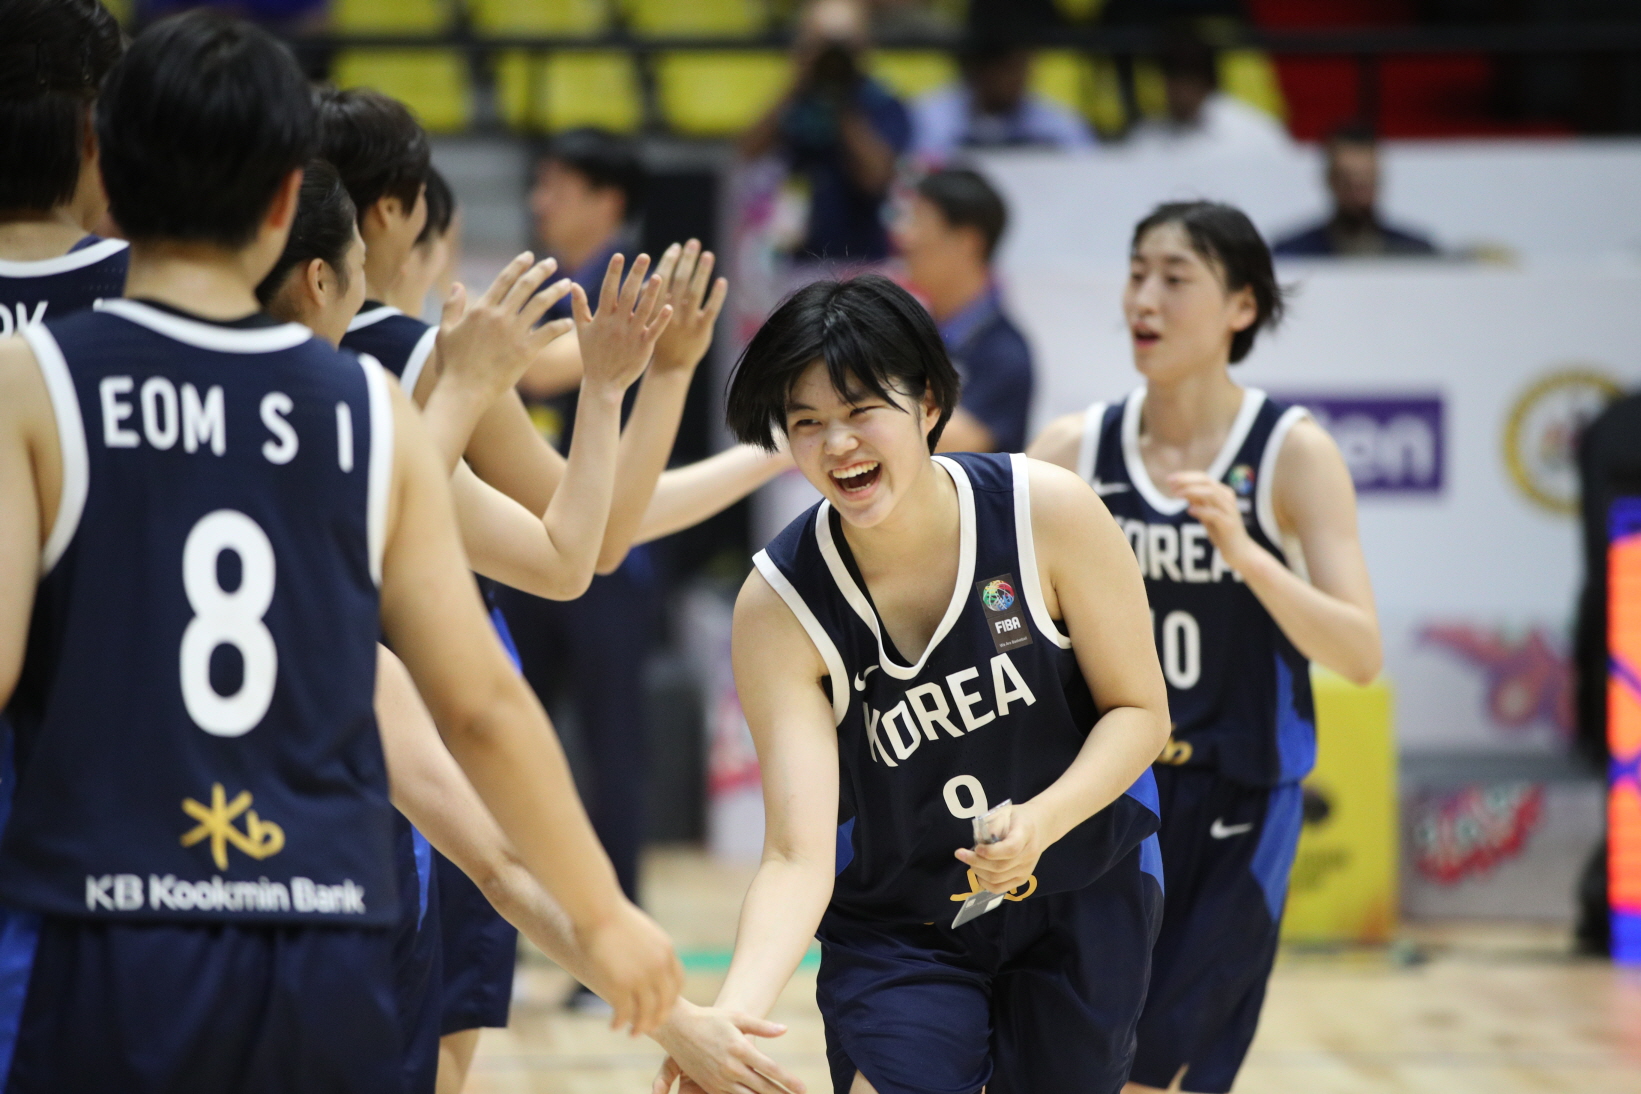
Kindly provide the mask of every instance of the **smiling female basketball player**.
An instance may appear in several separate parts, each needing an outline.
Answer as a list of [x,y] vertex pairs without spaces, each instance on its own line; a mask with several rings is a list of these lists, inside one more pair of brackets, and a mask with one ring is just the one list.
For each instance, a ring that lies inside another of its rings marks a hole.
[[[744,903],[733,963],[714,1011],[684,1006],[655,1037],[672,1053],[657,1090],[682,1071],[710,1093],[802,1087],[747,1040],[790,977],[817,929],[824,948],[817,989],[836,1094],[1093,1093],[1117,1091],[1127,1074],[1161,896],[1154,839],[1157,815],[1149,764],[1166,739],[1165,692],[1150,643],[1142,582],[1119,530],[1091,491],[1070,474],[1015,454],[930,456],[957,399],[957,377],[925,309],[886,278],[867,276],[803,288],[773,314],[745,351],[729,390],[729,422],[741,440],[770,446],[784,432],[798,467],[825,498],[760,552],[735,608],[734,657],[737,688],[762,764],[767,824],[763,862]],[[1015,804],[1002,841],[976,848],[974,819],[1008,800]],[[982,890],[1009,895],[991,911],[956,926],[953,914]],[[849,833],[839,861],[838,818]]]
[[1276,948],[1278,926],[1301,824],[1300,780],[1313,766],[1316,746],[1308,661],[1314,660],[1361,684],[1377,675],[1381,653],[1371,586],[1358,539],[1353,484],[1334,442],[1304,413],[1233,382],[1227,367],[1247,357],[1258,331],[1279,319],[1283,301],[1266,244],[1239,209],[1195,201],[1160,206],[1135,228],[1123,304],[1136,366],[1147,382],[1116,405],[1096,405],[1052,423],[1030,449],[1035,457],[1075,470],[1099,492],[1127,535],[1144,572],[1168,690],[1174,735],[1158,761],[1167,898],[1130,1090],[1170,1087],[1183,1077],[1184,1089],[1209,1094],[1228,1091],[1254,1034]]

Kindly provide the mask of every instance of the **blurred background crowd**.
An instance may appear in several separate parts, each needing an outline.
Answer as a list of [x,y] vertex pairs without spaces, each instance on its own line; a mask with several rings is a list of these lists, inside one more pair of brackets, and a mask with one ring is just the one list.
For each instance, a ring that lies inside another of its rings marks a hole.
[[[1534,916],[1568,921],[1604,903],[1607,504],[1641,488],[1641,403],[1617,397],[1641,378],[1641,14],[1632,0],[239,0],[225,5],[286,35],[315,79],[375,87],[406,102],[435,137],[434,158],[454,197],[452,274],[479,283],[522,245],[552,254],[579,280],[614,252],[696,237],[718,253],[733,290],[711,366],[698,374],[674,458],[692,461],[723,447],[720,392],[735,353],[782,295],[813,277],[878,267],[901,279],[925,301],[965,379],[962,406],[945,437],[954,449],[1022,450],[1042,421],[1134,385],[1116,304],[1131,225],[1155,202],[1186,196],[1231,200],[1249,211],[1299,289],[1292,324],[1246,368],[1246,380],[1308,403],[1341,443],[1362,496],[1364,537],[1384,613],[1390,693],[1340,708],[1359,734],[1333,751],[1355,775],[1330,775],[1328,725],[1294,896],[1340,886],[1339,911],[1289,918],[1292,930],[1368,939],[1386,937],[1399,916]],[[707,839],[725,855],[757,853],[756,766],[727,680],[727,602],[756,548],[809,500],[791,476],[708,524],[639,550],[579,602],[554,606],[517,593],[504,602],[531,679],[559,720],[604,837],[631,888],[641,841]],[[539,428],[561,444],[577,377],[538,375],[523,382]],[[111,0],[132,27],[192,2]],[[1581,944],[1599,950],[1604,914],[1585,916]]]

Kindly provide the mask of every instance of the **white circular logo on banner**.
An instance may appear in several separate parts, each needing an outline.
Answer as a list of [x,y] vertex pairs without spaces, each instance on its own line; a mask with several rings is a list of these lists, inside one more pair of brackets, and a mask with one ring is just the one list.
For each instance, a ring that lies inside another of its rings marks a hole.
[[1507,420],[1504,436],[1504,459],[1513,481],[1528,499],[1548,510],[1564,514],[1576,513],[1579,501],[1579,475],[1577,463],[1577,441],[1584,428],[1622,391],[1617,382],[1604,372],[1581,366],[1558,370],[1537,381],[1514,402]]

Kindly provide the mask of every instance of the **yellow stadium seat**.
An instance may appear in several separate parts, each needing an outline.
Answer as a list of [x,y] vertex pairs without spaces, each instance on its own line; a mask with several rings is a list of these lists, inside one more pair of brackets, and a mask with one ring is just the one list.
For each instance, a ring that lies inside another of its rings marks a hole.
[[1147,59],[1136,59],[1133,67],[1134,91],[1137,110],[1143,118],[1160,118],[1167,114],[1166,82],[1161,67],[1156,61]]
[[737,36],[753,36],[768,30],[770,15],[768,0],[625,0],[624,5],[628,27],[636,34],[645,37],[684,37],[696,35]]
[[449,28],[454,12],[454,0],[333,0],[330,10],[331,27],[341,33],[419,33],[436,34]]
[[1091,22],[1097,19],[1107,0],[1054,0],[1054,5],[1067,20],[1073,22]]
[[104,5],[122,26],[130,28],[134,21],[133,0],[104,0]]
[[1031,78],[1031,90],[1046,98],[1079,113],[1083,110],[1088,63],[1086,59],[1075,52],[1055,50],[1038,52],[1034,57]]
[[347,50],[337,56],[333,69],[333,80],[339,88],[370,87],[401,101],[411,109],[423,126],[431,132],[447,132],[463,129],[470,119],[469,73],[465,57],[455,51],[436,49],[398,49],[394,50]]
[[1274,65],[1263,51],[1251,50],[1226,50],[1219,55],[1217,66],[1221,89],[1227,93],[1251,104],[1284,121],[1287,117],[1286,103]]
[[1108,56],[1090,57],[1083,111],[1085,116],[1102,138],[1118,138],[1127,124],[1126,108],[1124,104],[1120,75],[1116,62]]
[[657,58],[656,74],[661,112],[673,130],[690,136],[730,136],[754,124],[780,97],[790,84],[790,60],[784,53],[773,51],[703,51],[663,54]]
[[884,84],[899,97],[908,100],[916,98],[958,78],[958,67],[949,54],[937,51],[881,50],[873,51],[866,66],[872,77]]
[[613,17],[612,0],[467,0],[468,11],[474,28],[480,34],[531,34],[581,36],[596,36],[609,29]]
[[533,132],[554,132],[579,126],[595,126],[626,134],[638,130],[643,120],[642,96],[631,55],[618,51],[567,52],[545,55],[511,50],[500,57],[496,68],[498,104],[504,119],[513,128]]

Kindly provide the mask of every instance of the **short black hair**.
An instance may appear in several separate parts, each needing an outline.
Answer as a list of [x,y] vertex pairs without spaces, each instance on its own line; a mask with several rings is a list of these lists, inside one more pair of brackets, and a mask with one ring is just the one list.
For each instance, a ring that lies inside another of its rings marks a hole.
[[1270,248],[1247,216],[1232,205],[1205,201],[1160,204],[1136,226],[1130,247],[1136,251],[1146,233],[1164,224],[1176,223],[1184,230],[1194,252],[1218,268],[1227,291],[1233,292],[1251,287],[1257,310],[1256,320],[1246,329],[1233,334],[1229,359],[1234,365],[1249,354],[1259,330],[1277,327],[1285,311],[1285,292],[1276,279]]
[[1165,77],[1197,79],[1213,89],[1219,86],[1217,54],[1213,46],[1206,42],[1196,30],[1188,25],[1174,25],[1165,28],[1158,58],[1159,65]]
[[730,381],[727,400],[728,428],[742,442],[774,450],[777,430],[784,433],[788,401],[793,387],[814,361],[824,360],[832,386],[845,400],[859,398],[864,391],[894,403],[890,388],[919,400],[932,392],[941,416],[927,439],[932,453],[958,401],[960,380],[938,331],[926,309],[904,289],[883,275],[865,274],[846,280],[821,280],[797,290],[777,307],[741,354]]
[[636,143],[630,139],[600,128],[582,127],[565,131],[547,144],[539,159],[557,162],[582,174],[595,189],[615,188],[622,193],[625,205],[624,218],[631,220],[642,211],[646,186],[646,172]]
[[425,195],[426,207],[426,222],[416,241],[419,246],[444,236],[450,229],[456,209],[456,198],[446,179],[436,167],[430,166],[427,174]]
[[276,263],[256,289],[257,298],[265,309],[277,297],[294,269],[316,258],[324,260],[336,273],[342,288],[347,289],[349,274],[344,260],[357,232],[354,206],[334,166],[323,160],[313,159],[306,165],[296,214],[284,249]]
[[79,182],[88,106],[95,100],[100,83],[121,56],[122,37],[114,17],[96,0],[0,0],[0,26],[7,28],[0,46],[0,162],[9,166],[0,173],[0,210],[44,212],[72,200]]
[[408,209],[413,208],[431,170],[431,150],[428,135],[409,109],[399,101],[371,88],[337,89],[326,85],[315,92],[319,121],[319,155],[335,166],[361,217],[384,196],[398,199]]
[[947,168],[927,174],[917,185],[917,193],[940,210],[942,216],[952,227],[972,227],[980,232],[984,245],[983,256],[989,262],[1006,228],[1007,210],[1002,198],[984,177],[975,170],[964,168]]
[[113,218],[129,238],[208,242],[235,249],[250,241],[285,179],[311,156],[315,135],[314,113],[303,74],[288,49],[266,31],[216,11],[202,8],[156,23],[137,38],[106,79],[95,109],[101,168]]

